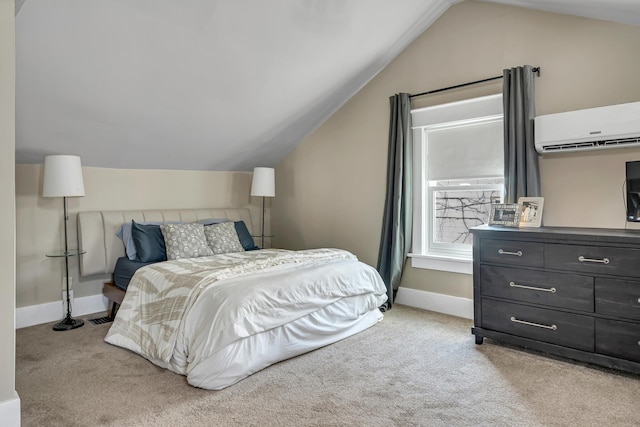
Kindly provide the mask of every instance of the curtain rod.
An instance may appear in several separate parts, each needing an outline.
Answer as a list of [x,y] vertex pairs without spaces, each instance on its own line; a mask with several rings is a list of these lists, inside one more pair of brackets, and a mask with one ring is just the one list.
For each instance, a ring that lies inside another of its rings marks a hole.
[[[475,81],[456,85],[444,88],[438,89],[410,95],[409,98],[411,98],[441,92],[477,84],[495,80],[502,79],[504,75],[499,75],[501,76],[497,76]],[[539,76],[540,76],[540,67],[536,67],[531,70]]]

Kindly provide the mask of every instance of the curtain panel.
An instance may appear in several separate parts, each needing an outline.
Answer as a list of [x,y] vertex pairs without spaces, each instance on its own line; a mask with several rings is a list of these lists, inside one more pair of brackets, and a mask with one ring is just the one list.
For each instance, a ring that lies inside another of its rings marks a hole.
[[505,186],[504,203],[517,203],[519,197],[536,197],[541,195],[538,159],[538,155],[535,149],[534,135],[535,100],[533,67],[529,65],[503,70],[504,138],[504,174]]
[[387,184],[382,228],[377,268],[387,287],[388,302],[380,309],[386,310],[391,308],[397,292],[405,262],[411,245],[412,227],[412,175],[413,149],[412,140],[410,95],[406,93],[401,93],[390,97],[390,116],[389,139],[387,167]]

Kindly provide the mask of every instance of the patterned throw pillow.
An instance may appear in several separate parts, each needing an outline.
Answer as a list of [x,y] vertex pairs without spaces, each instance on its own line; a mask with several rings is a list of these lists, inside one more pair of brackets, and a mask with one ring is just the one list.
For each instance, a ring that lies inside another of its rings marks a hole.
[[243,252],[244,248],[239,239],[235,226],[233,222],[226,222],[224,223],[214,224],[203,227],[207,242],[214,254],[219,254],[239,252]]
[[166,248],[167,260],[173,260],[187,258],[193,258],[213,255],[212,251],[207,244],[207,239],[204,233],[204,228],[203,224],[192,223],[188,224],[165,224],[159,225],[164,238]]

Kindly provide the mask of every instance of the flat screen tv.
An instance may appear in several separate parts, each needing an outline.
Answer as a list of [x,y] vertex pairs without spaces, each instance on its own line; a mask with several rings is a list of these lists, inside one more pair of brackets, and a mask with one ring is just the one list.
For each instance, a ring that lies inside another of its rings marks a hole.
[[626,163],[626,199],[627,221],[636,222],[640,222],[640,161],[631,161]]

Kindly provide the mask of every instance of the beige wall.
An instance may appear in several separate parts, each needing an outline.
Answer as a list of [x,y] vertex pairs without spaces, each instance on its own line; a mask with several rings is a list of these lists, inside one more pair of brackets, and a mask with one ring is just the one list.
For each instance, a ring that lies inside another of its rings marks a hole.
[[15,25],[13,0],[0,0],[0,363],[0,403],[15,398],[15,203],[14,169],[15,159],[15,52],[14,43]]
[[[83,172],[86,197],[68,198],[70,248],[76,248],[76,213],[81,211],[229,207],[251,207],[253,223],[258,226],[261,216],[261,199],[249,197],[252,173],[157,170],[131,170],[83,167]],[[64,248],[63,219],[63,202],[61,198],[42,198],[42,165],[17,164],[15,173],[16,191],[17,232],[16,253],[16,290],[17,308],[61,300],[62,279],[64,275],[64,263],[58,258],[46,258],[47,253],[59,251]],[[79,278],[77,260],[71,259],[70,268],[75,298],[101,293],[101,285],[106,277]]]
[[[504,68],[527,64],[541,67],[541,76],[536,79],[537,114],[545,114],[640,100],[640,86],[637,75],[640,64],[640,28],[606,22],[474,1],[466,1],[451,8],[387,67],[285,159],[277,169],[278,195],[274,200],[274,231],[277,245],[293,248],[335,246],[352,250],[362,261],[376,265],[384,200],[387,148],[389,96],[399,92],[416,93],[503,74]],[[640,159],[640,149],[622,149],[609,151],[541,158],[542,191],[545,198],[544,221],[546,225],[621,228],[625,227],[622,191],[625,161]],[[472,278],[468,275],[422,270],[406,267],[401,286],[467,298],[472,298]],[[501,81],[415,99],[414,108],[501,92]]]

